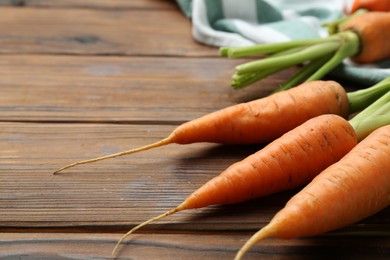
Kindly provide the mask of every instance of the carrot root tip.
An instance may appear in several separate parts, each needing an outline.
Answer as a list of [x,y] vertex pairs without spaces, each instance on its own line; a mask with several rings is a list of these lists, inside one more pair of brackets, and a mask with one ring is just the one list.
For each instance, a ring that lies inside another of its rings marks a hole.
[[256,243],[261,240],[270,236],[272,231],[272,227],[271,229],[269,225],[267,225],[254,234],[241,248],[238,252],[234,259],[237,260],[241,260],[245,253]]
[[125,234],[126,235],[123,235],[117,243],[112,252],[112,256],[114,256],[119,246],[129,235],[133,233],[137,230],[151,223],[166,217],[175,213],[181,211],[185,209],[184,202],[177,207],[170,210],[156,217],[154,217],[136,226]]
[[107,159],[121,156],[139,152],[166,145],[172,143],[173,139],[172,136],[168,136],[168,137],[161,140],[152,144],[129,150],[121,152],[95,158],[77,162],[67,165],[57,170],[52,175],[56,175],[60,172],[66,169],[71,168],[75,166],[84,164],[91,163]]

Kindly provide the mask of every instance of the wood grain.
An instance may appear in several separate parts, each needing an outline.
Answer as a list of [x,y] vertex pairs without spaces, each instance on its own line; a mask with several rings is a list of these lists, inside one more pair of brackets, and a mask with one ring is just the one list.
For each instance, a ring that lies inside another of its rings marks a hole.
[[[145,125],[55,124],[21,124],[3,123],[0,126],[1,173],[0,192],[0,226],[19,227],[23,226],[38,227],[50,226],[55,227],[79,225],[133,225],[151,216],[164,211],[181,201],[193,190],[235,161],[252,150],[245,147],[232,147],[224,148],[209,144],[197,144],[190,146],[173,145],[129,156],[77,167],[55,177],[51,173],[59,167],[77,160],[89,158],[151,143],[168,134],[174,126]],[[185,218],[185,213],[178,217]]]
[[260,82],[244,90],[236,91],[230,87],[230,78],[235,66],[244,61],[219,58],[138,57],[121,57],[83,56],[79,57],[54,55],[29,55],[27,59],[25,55],[5,55],[0,60],[0,121],[25,121],[104,122],[149,123],[177,124],[179,122],[187,121],[227,106],[265,96],[281,82],[280,77],[287,77],[293,73],[293,69],[271,77],[266,81]]
[[166,56],[217,56],[215,48],[203,46],[194,42],[191,33],[191,22],[179,10],[125,9],[106,10],[71,8],[63,9],[1,7],[0,12],[0,53],[47,54],[100,55],[133,55]]
[[[157,215],[175,206],[199,186],[219,173],[233,163],[242,159],[260,148],[259,146],[224,146],[204,143],[189,145],[170,145],[145,152],[76,167],[56,176],[51,175],[54,170],[66,164],[152,143],[167,135],[175,127],[167,125],[120,125],[86,124],[0,123],[0,227],[4,230],[15,228],[48,228],[52,229],[65,228],[69,231],[75,228],[91,228],[97,230],[105,230],[109,227],[119,230],[125,230],[144,220]],[[181,230],[186,232],[206,230],[232,231],[255,230],[269,221],[295,191],[288,191],[279,194],[241,204],[222,207],[215,206],[181,213],[158,222],[145,228],[155,230]],[[368,220],[366,224],[352,227],[352,232],[384,232],[378,228],[378,224],[389,225],[389,213],[388,209]]]
[[[232,259],[237,251],[250,235],[233,233],[226,235],[212,233],[210,234],[135,234],[121,246],[115,259],[211,259]],[[104,259],[111,258],[111,251],[121,235],[96,233],[86,234],[46,233],[27,234],[9,233],[3,233],[0,239],[0,257],[14,259],[30,257],[28,259]],[[268,239],[252,248],[247,254],[245,259],[313,259],[335,257],[339,259],[384,259],[390,254],[390,239],[372,238],[369,242],[363,237],[359,238],[347,236],[342,238],[333,236],[331,239],[322,237],[307,239],[284,240],[274,239]]]
[[[0,0],[0,156],[0,259],[108,259],[115,244],[122,234],[134,226],[175,206],[194,190],[233,163],[258,150],[261,146],[227,146],[205,143],[182,146],[174,144],[140,153],[73,168],[53,177],[52,172],[68,163],[116,152],[152,143],[166,136],[180,123],[230,105],[265,96],[279,84],[297,71],[294,67],[240,91],[231,90],[229,84],[235,65],[248,60],[231,60],[218,57],[216,48],[202,45],[194,41],[191,34],[191,21],[180,12],[174,1],[144,0],[84,0]],[[266,224],[297,190],[291,190],[235,205],[215,206],[180,213],[147,226],[134,235],[120,248],[118,259],[232,259],[236,252],[251,234]],[[384,259],[390,254],[390,207],[360,222],[315,238],[287,240],[267,239],[253,248],[247,255],[248,259],[276,259],[351,258]]]

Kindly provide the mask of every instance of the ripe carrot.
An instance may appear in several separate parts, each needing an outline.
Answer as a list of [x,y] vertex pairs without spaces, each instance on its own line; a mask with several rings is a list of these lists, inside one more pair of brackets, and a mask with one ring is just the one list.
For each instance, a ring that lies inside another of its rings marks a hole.
[[351,8],[350,13],[353,13],[360,9],[365,9],[371,11],[378,11],[385,12],[390,11],[390,1],[386,0],[354,0]]
[[[320,115],[309,120],[289,131],[257,152],[243,160],[232,165],[191,194],[178,206],[156,217],[150,219],[133,228],[119,240],[112,253],[114,254],[120,243],[129,235],[143,226],[183,210],[199,208],[215,204],[232,204],[263,196],[280,191],[293,188],[307,183],[319,173],[340,159],[352,149],[360,141],[377,128],[390,124],[390,91],[378,99],[349,121],[337,115],[331,114]],[[376,92],[389,85],[390,77],[372,87],[370,93]]]
[[[340,159],[356,146],[357,142],[363,139],[377,128],[390,124],[390,90],[378,99],[349,121],[337,115],[331,114],[321,115],[311,119],[286,133],[266,146],[261,150],[243,160],[232,165],[220,174],[209,181],[189,196],[178,206],[156,217],[150,219],[133,228],[119,240],[112,253],[114,254],[120,243],[129,235],[143,226],[183,210],[199,208],[215,204],[227,204],[236,203],[303,185],[309,182],[319,173]],[[383,81],[385,86],[390,80],[388,79]],[[383,86],[380,82],[374,89]]]
[[362,110],[390,89],[390,77],[371,87],[347,93],[336,81],[317,81],[304,83],[295,88],[253,101],[228,107],[183,124],[176,128],[168,137],[150,145],[92,159],[77,162],[64,166],[53,173],[56,174],[65,169],[79,165],[130,154],[173,143],[184,144],[199,142],[212,142],[228,144],[244,144],[265,143],[271,141],[309,119],[322,114],[336,114],[346,118],[349,113],[355,113]]
[[178,206],[161,215],[151,219],[135,227],[122,237],[115,248],[113,254],[121,241],[136,230],[150,223],[180,211],[184,210],[204,207],[210,205],[236,203],[306,184],[321,171],[341,158],[357,144],[357,138],[354,130],[348,121],[337,115],[322,115],[311,119],[290,131],[247,158],[230,166],[219,175],[209,181],[189,196]]
[[[206,115],[197,119],[184,123],[178,127],[166,138],[153,144],[123,152],[78,162],[62,167],[53,174],[55,174],[65,169],[78,165],[138,152],[157,147],[173,143],[182,144],[188,144],[198,142],[212,142],[228,144],[244,144],[265,143],[271,141],[304,122],[310,118],[323,114],[330,113],[339,115],[343,117],[347,117],[349,112],[349,103],[347,95],[345,91],[337,82],[331,81],[315,81],[317,82],[306,83],[288,91],[274,94],[264,98],[245,103],[234,105]],[[352,97],[351,103],[363,103],[356,100]]]
[[[368,12],[363,14],[359,15],[348,21],[340,28],[344,31],[348,30],[356,32],[359,36],[360,42],[360,51],[356,55],[352,57],[354,61],[362,63],[368,63],[373,62],[390,57],[390,46],[389,42],[390,34],[390,12]],[[385,2],[390,6],[390,1],[381,1]]]
[[232,78],[232,87],[239,89],[277,72],[296,65],[305,64],[300,71],[285,83],[282,89],[287,89],[305,81],[319,80],[341,63],[345,58],[350,57],[356,62],[365,63],[369,63],[385,59],[390,57],[390,46],[388,42],[390,35],[390,12],[360,12],[344,19],[328,24],[332,35],[324,38],[301,40],[279,43],[265,44],[243,47],[223,47],[219,50],[221,55],[231,58],[235,58],[265,54],[270,56],[261,59],[238,65],[235,73]]
[[390,124],[376,130],[363,140],[338,162],[330,166],[311,181],[311,183],[289,200],[284,208],[276,214],[270,223],[252,236],[237,254],[236,259],[240,259],[249,248],[262,239],[269,237],[283,238],[285,239],[312,236],[340,228],[359,221],[373,214],[390,205]]

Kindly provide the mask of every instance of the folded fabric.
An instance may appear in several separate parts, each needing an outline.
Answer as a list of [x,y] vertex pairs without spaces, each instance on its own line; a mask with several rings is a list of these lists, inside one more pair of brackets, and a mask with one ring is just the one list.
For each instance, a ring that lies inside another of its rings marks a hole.
[[[243,1],[227,0],[176,0],[184,14],[192,20],[192,34],[195,40],[204,44],[218,47],[225,46],[247,46],[256,44],[282,42],[294,40],[324,37],[328,36],[326,29],[320,25],[326,22],[334,21],[342,16],[345,5],[344,0],[314,0],[310,1],[300,0],[247,0]],[[390,62],[383,62],[365,67],[347,60],[331,72],[334,76],[340,77],[363,84],[370,85],[390,76]]]

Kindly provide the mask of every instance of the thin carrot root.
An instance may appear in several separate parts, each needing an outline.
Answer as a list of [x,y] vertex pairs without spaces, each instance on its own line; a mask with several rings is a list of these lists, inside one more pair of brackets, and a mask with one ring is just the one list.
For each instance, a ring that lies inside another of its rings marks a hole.
[[166,217],[183,210],[186,209],[185,202],[183,202],[183,203],[176,207],[160,215],[150,219],[136,226],[125,234],[121,238],[117,243],[112,252],[112,256],[114,256],[119,246],[129,235],[133,233],[137,230],[151,223]]
[[252,236],[241,248],[236,255],[234,259],[237,260],[241,260],[244,255],[254,244],[263,239],[270,237],[272,233],[272,227],[270,224],[261,229]]
[[52,174],[55,175],[64,170],[75,166],[90,163],[99,161],[111,158],[113,158],[121,156],[139,152],[143,151],[162,146],[172,143],[172,138],[173,137],[169,136],[168,137],[161,140],[152,144],[137,148],[117,153],[91,159],[81,161],[70,164],[63,167],[57,170]]

